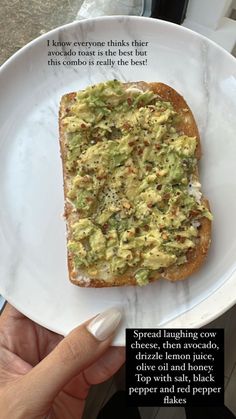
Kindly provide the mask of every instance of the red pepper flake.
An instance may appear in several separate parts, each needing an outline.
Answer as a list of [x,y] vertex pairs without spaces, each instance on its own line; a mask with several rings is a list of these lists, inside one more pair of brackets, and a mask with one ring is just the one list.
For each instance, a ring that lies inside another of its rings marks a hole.
[[171,212],[172,215],[176,215],[178,208],[176,207],[174,207]]
[[123,125],[123,127],[125,130],[129,130],[131,127],[131,125],[127,122],[126,121]]
[[191,219],[192,218],[193,218],[199,215],[200,213],[200,211],[196,210],[191,210],[189,214]]
[[70,111],[70,109],[68,107],[65,109],[66,113],[69,113]]
[[140,232],[140,228],[138,227],[136,227],[135,231],[138,235]]
[[69,92],[68,97],[71,101],[72,99],[76,100],[76,94],[72,93],[70,93]]
[[177,241],[181,243],[184,243],[186,239],[185,237],[178,235],[177,234],[176,239]]
[[132,104],[132,100],[129,96],[127,99],[127,102],[130,107]]
[[83,122],[80,127],[83,129],[87,127],[86,126]]
[[86,200],[88,202],[92,202],[94,200],[90,197],[87,197]]
[[102,227],[103,231],[106,232],[109,226],[108,223],[105,223]]
[[147,146],[151,145],[150,144],[148,141],[144,141],[144,145]]
[[157,190],[161,190],[162,189],[162,185],[157,185],[156,188]]
[[138,155],[142,155],[143,153],[143,149],[139,149],[138,151]]
[[132,167],[130,166],[128,166],[128,173],[135,173]]
[[159,150],[161,149],[161,145],[160,144],[156,144],[155,147],[158,151]]
[[132,146],[136,143],[134,141],[130,141],[128,144],[128,145]]
[[163,199],[164,200],[169,200],[170,196],[170,194],[169,193],[165,193],[165,195],[164,193],[162,197]]
[[153,202],[152,204],[151,202],[147,204],[147,206],[148,208],[152,208],[153,206]]
[[89,175],[84,175],[83,179],[85,183],[86,182],[89,182],[91,178],[90,177]]
[[149,226],[148,225],[144,225],[143,228],[145,231],[149,231]]

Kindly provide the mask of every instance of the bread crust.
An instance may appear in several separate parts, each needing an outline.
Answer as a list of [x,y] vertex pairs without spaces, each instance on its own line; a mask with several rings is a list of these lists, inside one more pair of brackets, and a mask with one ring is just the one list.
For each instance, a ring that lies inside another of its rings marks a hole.
[[[151,90],[158,95],[161,99],[172,103],[174,110],[182,117],[176,128],[184,134],[191,137],[196,137],[197,141],[197,145],[195,153],[196,158],[199,160],[201,156],[201,146],[199,132],[192,112],[185,100],[179,93],[169,86],[165,84],[156,82],[147,83],[143,81],[135,82],[123,83],[127,87],[135,86],[143,90]],[[199,233],[197,246],[187,253],[187,262],[181,265],[172,265],[168,268],[164,268],[162,273],[156,272],[149,279],[149,283],[161,278],[172,281],[183,280],[199,270],[207,255],[211,240],[211,222],[207,217],[202,217],[199,221],[201,226],[197,229]],[[97,278],[90,278],[82,271],[75,274],[73,271],[72,259],[68,251],[68,263],[69,279],[73,284],[84,287],[93,287],[97,288],[118,286],[131,285],[137,285],[136,280],[131,269],[128,273],[115,277],[110,281]],[[59,139],[62,162],[66,162],[66,134],[63,128],[62,121],[67,113],[67,106],[73,102],[76,97],[76,93],[72,92],[63,96],[61,100],[59,115]],[[65,209],[64,214],[67,226],[67,239],[70,240],[70,225],[78,218],[78,214],[74,215],[73,211],[73,207],[70,202],[66,200],[68,188],[68,176],[65,165],[63,163],[63,177],[65,201]],[[210,210],[209,203],[205,197],[200,201]],[[197,168],[196,176],[199,177]]]

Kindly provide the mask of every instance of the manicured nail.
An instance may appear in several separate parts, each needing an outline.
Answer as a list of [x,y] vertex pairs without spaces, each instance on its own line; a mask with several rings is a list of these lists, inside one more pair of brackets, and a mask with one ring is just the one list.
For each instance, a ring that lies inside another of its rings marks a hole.
[[88,324],[87,328],[90,333],[98,340],[101,341],[106,340],[109,336],[113,334],[120,322],[122,315],[121,311],[119,309],[115,308],[111,308],[102,313],[97,316]]

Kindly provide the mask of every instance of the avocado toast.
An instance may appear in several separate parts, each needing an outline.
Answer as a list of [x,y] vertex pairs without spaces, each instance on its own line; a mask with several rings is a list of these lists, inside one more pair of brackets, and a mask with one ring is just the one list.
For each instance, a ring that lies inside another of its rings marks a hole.
[[59,118],[61,155],[63,163],[65,206],[65,217],[67,225],[68,268],[70,280],[76,285],[94,287],[105,287],[127,285],[145,285],[161,277],[172,281],[184,279],[199,269],[206,256],[211,236],[211,215],[208,202],[201,194],[197,164],[201,154],[199,133],[192,113],[184,99],[173,89],[165,84],[140,82],[124,83],[114,80],[92,86],[80,92],[67,94],[62,97]]

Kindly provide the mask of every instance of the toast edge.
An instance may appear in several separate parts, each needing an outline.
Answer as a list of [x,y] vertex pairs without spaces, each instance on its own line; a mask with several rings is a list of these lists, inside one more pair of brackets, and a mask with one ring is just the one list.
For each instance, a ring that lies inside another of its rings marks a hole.
[[[188,261],[182,265],[178,266],[174,265],[164,269],[162,273],[156,272],[149,279],[149,283],[162,278],[171,281],[183,280],[199,270],[206,258],[211,241],[211,221],[205,217],[202,217],[199,229],[199,245],[187,254]],[[197,146],[195,154],[199,161],[201,157],[201,148],[200,137],[196,122],[192,112],[185,100],[180,94],[171,87],[163,83],[153,82],[148,83],[140,81],[136,82],[123,83],[128,87],[134,85],[144,90],[151,90],[163,99],[172,103],[175,111],[181,115],[182,121],[178,125],[178,129],[188,136],[196,136],[197,140]],[[63,184],[65,201],[64,208],[64,217],[66,222],[67,236],[67,242],[70,238],[70,224],[69,217],[72,211],[73,206],[66,201],[67,187],[67,176],[65,164],[66,151],[65,140],[65,133],[62,126],[62,120],[66,113],[66,105],[76,98],[76,92],[71,92],[63,96],[60,103],[59,118],[59,136],[60,152],[62,161],[63,175]],[[67,251],[67,261],[70,281],[75,285],[83,287],[91,287],[96,288],[132,285],[137,285],[135,278],[127,274],[122,275],[118,277],[114,277],[112,281],[107,281],[96,278],[90,278],[79,272],[75,276],[73,271],[72,260]],[[209,203],[204,196],[201,201],[210,209]]]

